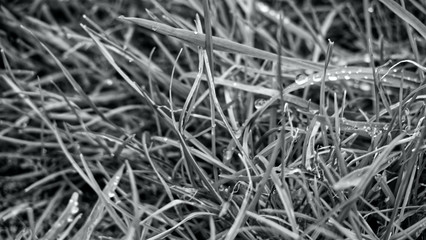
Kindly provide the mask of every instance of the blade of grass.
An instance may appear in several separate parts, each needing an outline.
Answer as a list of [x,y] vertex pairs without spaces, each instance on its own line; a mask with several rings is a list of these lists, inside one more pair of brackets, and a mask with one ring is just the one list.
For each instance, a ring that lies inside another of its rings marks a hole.
[[44,43],[40,41],[36,35],[30,30],[22,26],[20,27],[30,33],[49,54],[53,59],[57,65],[61,70],[65,76],[66,78],[73,87],[76,92],[90,105],[97,115],[101,117],[105,122],[109,124],[115,129],[123,134],[124,134],[123,130],[109,120],[104,115],[96,106],[87,95],[81,87],[74,78],[53,53]]
[[69,201],[66,208],[64,210],[55,222],[47,233],[43,237],[43,239],[47,240],[56,239],[67,225],[68,221],[69,218],[73,218],[73,215],[77,213],[78,211],[78,197],[79,195],[75,192],[74,192]]
[[209,190],[219,202],[223,201],[221,197],[211,184],[211,180],[197,163],[191,154],[184,138],[180,132],[179,132],[175,123],[167,114],[163,112],[157,104],[149,97],[148,93],[137,85],[134,81],[130,79],[124,71],[116,64],[114,59],[107,50],[104,46],[94,34],[86,26],[82,25],[82,27],[90,36],[96,44],[104,56],[113,67],[128,84],[138,93],[141,98],[145,101],[156,111],[158,111],[165,121],[177,135],[179,139],[183,153],[184,159],[189,162],[196,172],[198,173],[202,180]]
[[[79,240],[83,239],[86,240],[90,239],[95,228],[101,221],[103,219],[105,212],[105,205],[99,198],[93,207],[93,208],[82,227],[78,231],[73,237],[72,240]],[[121,165],[121,166],[111,178],[107,183],[103,190],[102,190],[104,194],[109,195],[116,191],[118,184],[122,177],[125,165]]]
[[[133,18],[120,16],[119,19],[125,21],[133,23],[145,28],[164,35],[174,37],[182,40],[191,45],[199,46],[205,48],[205,35],[200,33],[195,33],[189,30],[174,28],[164,24],[140,18]],[[263,59],[272,61],[276,61],[278,55],[258,49],[240,44],[229,40],[217,37],[212,37],[213,47],[216,50],[234,53],[238,53]],[[305,68],[315,70],[320,70],[322,65],[303,60],[281,56],[284,66],[292,68]]]
[[280,235],[285,238],[296,239],[300,239],[300,236],[297,234],[285,228],[279,224],[262,216],[252,212],[247,212],[247,216],[252,218],[271,227],[275,232],[276,234]]
[[381,4],[382,3],[393,12],[402,19],[415,29],[422,35],[425,40],[426,38],[426,26],[418,19],[415,16],[405,9],[400,6],[397,2],[390,0],[380,0]]
[[[212,76],[212,81],[214,84],[215,78],[214,73],[215,67],[213,51],[212,27],[211,24],[212,20],[210,14],[210,0],[203,0],[204,25],[205,27],[205,48],[207,56],[209,62],[209,66],[204,71],[212,71],[208,74]],[[210,104],[210,110],[211,122],[210,120],[211,128],[211,150],[212,156],[216,156],[216,127],[215,118],[216,114],[215,109],[213,91],[212,93],[211,88],[209,88]],[[215,167],[213,167],[213,177],[215,182],[219,181],[218,180],[218,169]],[[201,26],[201,23],[198,20],[198,25]],[[202,29],[201,27],[197,28]]]
[[140,239],[140,227],[139,222],[138,222],[142,215],[142,213],[140,209],[141,204],[139,196],[139,190],[138,192],[136,181],[133,170],[128,161],[126,159],[125,164],[127,169],[128,175],[130,181],[130,185],[132,193],[133,215],[132,223],[131,223],[124,239],[130,240],[133,239]]

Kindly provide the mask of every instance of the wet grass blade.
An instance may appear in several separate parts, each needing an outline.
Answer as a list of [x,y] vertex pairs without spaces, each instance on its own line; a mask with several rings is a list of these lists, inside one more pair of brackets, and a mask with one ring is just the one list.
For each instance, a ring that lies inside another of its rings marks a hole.
[[[119,19],[136,24],[149,30],[168,36],[175,37],[195,46],[199,46],[205,48],[205,35],[200,33],[195,33],[189,30],[176,28],[160,23],[144,19],[125,17],[121,16]],[[241,44],[222,38],[216,37],[212,37],[213,49],[233,53],[238,53],[275,62],[277,59],[277,55],[272,53],[261,50]],[[301,60],[282,56],[283,65],[292,68],[298,69],[303,68],[315,70],[319,70],[323,67],[319,64],[310,62],[305,60]]]

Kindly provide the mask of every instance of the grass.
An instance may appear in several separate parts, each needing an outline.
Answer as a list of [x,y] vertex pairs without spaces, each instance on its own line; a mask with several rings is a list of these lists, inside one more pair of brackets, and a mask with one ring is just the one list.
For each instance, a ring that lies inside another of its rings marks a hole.
[[0,187],[0,239],[352,239],[426,239],[425,88],[424,82],[426,47],[426,5],[416,1],[258,1],[155,1],[16,1],[2,2],[0,13],[0,45],[1,50],[0,87]]

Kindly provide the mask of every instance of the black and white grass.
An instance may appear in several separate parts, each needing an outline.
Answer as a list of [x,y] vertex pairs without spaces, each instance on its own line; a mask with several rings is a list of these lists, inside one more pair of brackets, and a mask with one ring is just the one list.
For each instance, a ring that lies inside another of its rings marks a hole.
[[426,48],[425,4],[418,1],[296,1],[226,0],[220,1],[109,0],[103,1],[2,1],[0,11],[0,46],[1,50],[0,85],[0,195],[0,239],[360,239],[425,239],[426,218],[425,123],[425,99],[424,80]]

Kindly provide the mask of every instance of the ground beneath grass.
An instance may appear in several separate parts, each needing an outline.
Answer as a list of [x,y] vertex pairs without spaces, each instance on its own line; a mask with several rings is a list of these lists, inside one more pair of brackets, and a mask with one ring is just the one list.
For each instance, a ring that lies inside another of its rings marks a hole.
[[426,4],[422,1],[344,1],[176,0],[50,1],[0,1],[0,239],[370,239],[426,239],[426,203],[425,120]]

